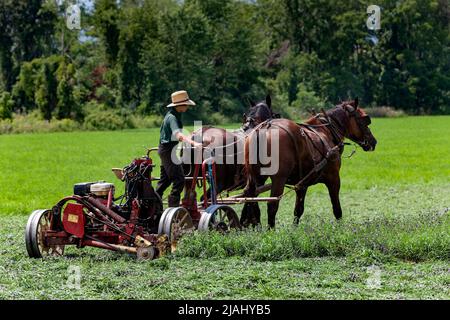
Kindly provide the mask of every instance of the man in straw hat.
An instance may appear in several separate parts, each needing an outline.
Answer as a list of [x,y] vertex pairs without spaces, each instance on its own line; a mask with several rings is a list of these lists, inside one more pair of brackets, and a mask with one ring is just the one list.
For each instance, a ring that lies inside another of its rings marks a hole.
[[172,184],[174,185],[168,198],[168,203],[169,207],[178,207],[180,204],[181,193],[183,190],[185,180],[182,165],[173,163],[171,156],[173,148],[177,146],[178,142],[185,141],[195,147],[202,147],[202,144],[194,141],[189,137],[182,133],[183,124],[181,118],[182,113],[186,112],[189,106],[196,106],[195,102],[190,100],[186,91],[178,91],[171,94],[172,103],[166,107],[170,109],[166,114],[160,129],[160,138],[158,152],[161,159],[161,170],[160,179],[156,187],[156,192],[162,197],[165,190]]

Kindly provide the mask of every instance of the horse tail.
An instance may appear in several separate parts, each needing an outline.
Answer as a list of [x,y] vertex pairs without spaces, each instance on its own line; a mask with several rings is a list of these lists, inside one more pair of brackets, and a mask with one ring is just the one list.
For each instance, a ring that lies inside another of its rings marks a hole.
[[[260,124],[250,132],[247,136],[245,140],[244,149],[244,173],[247,180],[247,184],[244,191],[249,192],[249,196],[255,196],[252,191],[256,191],[256,187],[261,168],[260,166],[259,151],[259,139],[260,129],[269,123],[267,121]],[[249,149],[252,148],[252,150]]]
[[250,177],[249,176],[251,173],[250,163],[249,154],[249,145],[253,132],[251,132],[246,138],[245,136],[244,147],[244,166],[243,170],[246,177]]
[[[188,176],[193,176],[195,163],[195,152],[193,152],[193,150],[192,146],[189,146],[190,151],[188,156],[190,156],[189,163],[183,163],[184,167],[185,175]],[[195,141],[203,142],[203,136],[205,131],[214,127],[210,126],[202,126],[191,133],[190,138]],[[180,155],[181,159],[184,159],[184,152],[185,152],[184,148],[181,148]],[[200,139],[197,138],[200,134],[202,138]]]

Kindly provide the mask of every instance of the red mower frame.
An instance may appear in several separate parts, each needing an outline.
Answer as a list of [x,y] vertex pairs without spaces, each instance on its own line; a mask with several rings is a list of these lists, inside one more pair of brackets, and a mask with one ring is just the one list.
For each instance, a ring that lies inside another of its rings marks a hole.
[[[240,229],[239,218],[230,206],[218,203],[215,191],[215,162],[213,157],[207,159],[200,165],[195,165],[195,172],[191,182],[186,184],[185,193],[181,206],[169,208],[163,211],[163,201],[153,189],[152,182],[159,179],[150,175],[154,167],[150,154],[158,148],[147,149],[146,156],[136,159],[129,165],[122,169],[112,169],[117,177],[125,182],[125,192],[123,196],[114,199],[114,187],[111,183],[108,191],[100,194],[90,190],[96,183],[82,185],[87,190],[61,199],[52,209],[36,210],[31,214],[26,225],[25,236],[26,248],[30,257],[37,258],[63,255],[65,246],[74,244],[77,248],[92,247],[133,254],[140,260],[147,260],[156,258],[174,250],[181,236],[197,229],[202,231],[213,230],[224,232],[234,229]],[[198,205],[196,188],[200,180],[203,185],[203,201]],[[209,199],[206,189],[208,183],[211,190]]]

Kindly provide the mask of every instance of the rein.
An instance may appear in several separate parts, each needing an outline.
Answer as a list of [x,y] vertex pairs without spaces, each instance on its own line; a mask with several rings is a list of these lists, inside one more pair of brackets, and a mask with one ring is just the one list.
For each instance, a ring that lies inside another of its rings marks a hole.
[[[211,147],[206,146],[203,148],[211,150],[212,153],[216,149],[223,149],[237,144],[240,142],[245,140],[247,136],[251,135],[255,131],[260,129],[269,122],[274,119],[268,119],[260,123],[255,127],[251,129],[251,131],[247,132],[246,133],[244,129],[243,131],[244,134],[242,136],[233,133],[234,136],[238,138],[239,139],[234,139],[234,141],[228,144],[219,146]],[[194,148],[190,146],[185,148],[186,149],[190,149]],[[232,155],[236,155],[241,153],[243,152],[237,152]],[[197,133],[198,132],[192,132],[193,135]],[[201,130],[202,128],[198,129]]]

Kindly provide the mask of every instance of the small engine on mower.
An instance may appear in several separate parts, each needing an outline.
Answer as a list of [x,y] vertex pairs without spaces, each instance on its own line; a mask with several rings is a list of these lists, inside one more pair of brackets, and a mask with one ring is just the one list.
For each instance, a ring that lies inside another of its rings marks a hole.
[[115,198],[115,188],[112,183],[98,182],[79,183],[74,186],[74,194],[61,200],[51,209],[37,210],[32,213],[27,222],[25,238],[27,250],[30,257],[39,258],[46,255],[63,255],[65,245],[75,245],[80,248],[88,246],[136,254],[139,259],[152,259],[164,254],[171,247],[166,235],[158,235],[158,226],[163,210],[163,202],[152,186],[152,170],[154,166],[149,155],[150,149],[146,156],[133,160],[131,164],[122,169],[112,169],[117,177],[125,183],[125,192],[122,196]]

